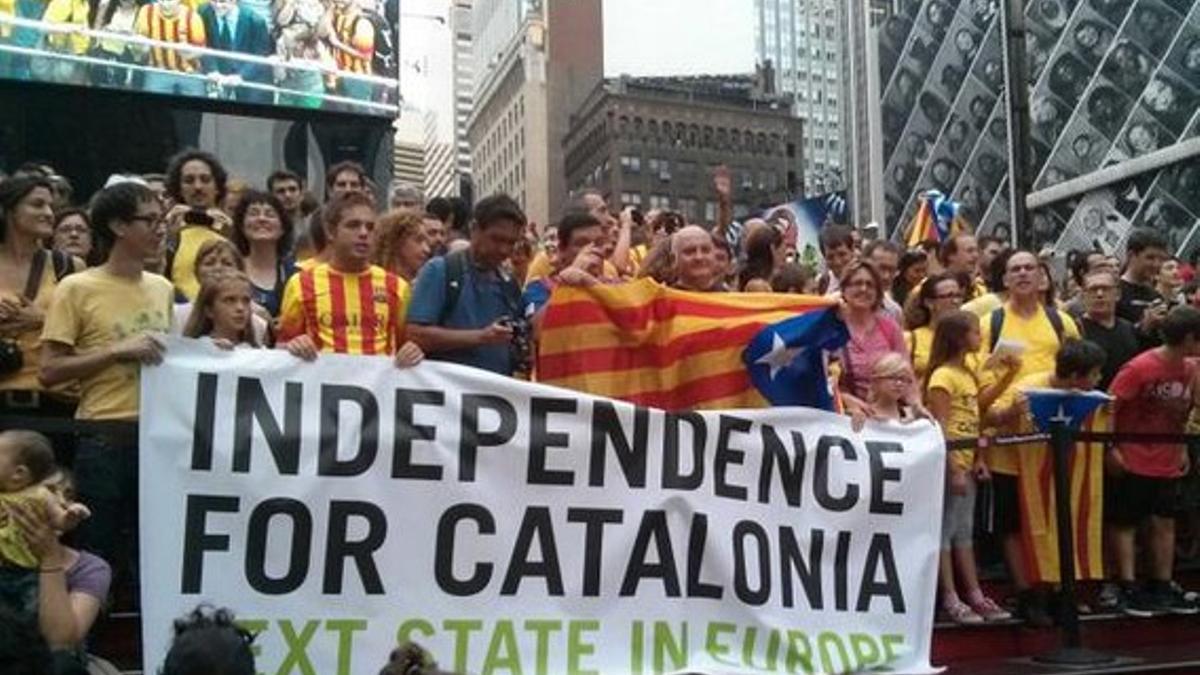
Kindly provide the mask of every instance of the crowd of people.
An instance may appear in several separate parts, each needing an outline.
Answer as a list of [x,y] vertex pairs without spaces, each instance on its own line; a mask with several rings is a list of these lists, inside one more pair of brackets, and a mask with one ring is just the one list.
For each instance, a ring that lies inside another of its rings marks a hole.
[[[719,222],[699,225],[667,210],[612,209],[602,193],[576,194],[555,224],[532,227],[516,201],[505,195],[487,196],[471,207],[458,199],[424,199],[416,187],[398,182],[382,192],[356,163],[330,166],[319,201],[302,176],[278,170],[257,190],[231,178],[217,157],[191,149],[173,158],[163,175],[116,175],[79,209],[66,182],[45,164],[27,164],[0,184],[0,416],[133,422],[138,418],[139,368],[160,362],[166,348],[161,336],[173,332],[227,349],[277,348],[308,361],[327,353],[388,356],[402,369],[430,358],[534,380],[539,325],[556,286],[618,285],[644,276],[684,292],[825,294],[836,298],[850,341],[828,357],[831,385],[854,422],[932,418],[951,441],[1029,432],[1029,388],[1104,389],[1111,393],[1115,432],[1184,432],[1194,409],[1200,351],[1200,288],[1193,269],[1171,258],[1160,232],[1138,229],[1129,233],[1122,260],[1099,251],[1071,252],[1064,267],[1055,257],[1013,248],[1005,241],[963,233],[907,251],[887,240],[863,241],[856,228],[829,224],[819,234],[823,269],[798,262],[795,231],[755,216],[733,223],[728,174],[714,175]],[[0,604],[36,615],[41,634],[56,652],[76,657],[115,583],[134,568],[137,538],[137,433],[134,424],[82,427],[73,435],[7,431],[0,439]],[[982,591],[975,556],[977,513],[986,509],[989,533],[999,540],[1017,596],[1012,610],[1029,623],[1048,624],[1048,589],[1036,583],[1029,518],[1021,513],[1021,481],[1045,446],[956,450],[947,461],[939,605],[948,619],[965,624],[1008,619],[1013,612]],[[1196,599],[1173,582],[1176,519],[1186,514],[1184,481],[1192,466],[1184,443],[1115,442],[1106,450],[1105,513],[1111,580],[1097,599],[1106,608],[1136,616],[1197,613]]]
[[395,3],[378,3],[374,0],[159,0],[155,2],[124,0],[25,2],[0,3],[0,76],[72,84],[83,84],[203,97],[220,97],[252,103],[281,104],[321,108],[327,94],[363,101],[396,103],[396,88],[359,76],[398,77],[398,59]]

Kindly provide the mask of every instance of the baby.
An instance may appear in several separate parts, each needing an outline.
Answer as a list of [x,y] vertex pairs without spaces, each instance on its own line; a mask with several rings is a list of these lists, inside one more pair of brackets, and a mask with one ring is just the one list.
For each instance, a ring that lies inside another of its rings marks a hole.
[[41,516],[58,532],[69,531],[91,514],[82,504],[68,502],[42,483],[54,475],[56,467],[53,450],[47,438],[39,433],[28,431],[5,431],[0,434],[0,567],[13,567],[36,569],[41,562],[30,547],[20,526],[12,516],[10,511],[20,508],[28,509]]

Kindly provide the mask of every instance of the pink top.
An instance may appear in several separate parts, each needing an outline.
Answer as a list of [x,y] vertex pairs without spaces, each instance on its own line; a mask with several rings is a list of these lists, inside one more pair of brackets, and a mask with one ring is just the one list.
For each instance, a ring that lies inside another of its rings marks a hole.
[[873,369],[876,361],[882,356],[893,351],[907,357],[907,351],[899,325],[890,317],[881,312],[876,314],[873,327],[864,333],[850,327],[850,339],[842,353],[842,374],[838,384],[840,388],[864,400],[868,399]]

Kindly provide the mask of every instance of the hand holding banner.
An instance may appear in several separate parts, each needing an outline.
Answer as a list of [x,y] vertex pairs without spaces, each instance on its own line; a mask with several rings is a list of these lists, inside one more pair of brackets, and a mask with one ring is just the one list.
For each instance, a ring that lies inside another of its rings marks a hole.
[[444,669],[481,673],[838,672],[885,665],[904,672],[932,672],[928,660],[933,617],[944,454],[942,437],[931,424],[871,425],[857,435],[844,417],[807,409],[669,413],[441,363],[397,371],[387,359],[325,355],[309,365],[278,351],[242,350],[220,353],[195,341],[176,340],[162,365],[143,372],[141,510],[146,670],[154,671],[168,644],[170,620],[202,601],[233,607],[259,635],[259,671],[374,672],[398,641],[415,640],[431,650]]

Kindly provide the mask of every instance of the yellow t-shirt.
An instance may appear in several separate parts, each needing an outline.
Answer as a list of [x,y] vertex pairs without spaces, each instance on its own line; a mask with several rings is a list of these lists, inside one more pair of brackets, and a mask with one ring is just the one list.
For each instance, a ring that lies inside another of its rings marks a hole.
[[[43,17],[43,21],[50,23],[65,24],[73,24],[82,29],[88,28],[89,5],[88,0],[50,0]],[[90,38],[85,35],[48,32],[46,36],[46,42],[56,50],[69,52],[77,55],[81,55],[86,53],[90,44]]]
[[1004,305],[1004,300],[998,295],[994,293],[986,293],[961,306],[963,310],[974,314],[982,319],[990,316],[991,313]]
[[194,301],[199,290],[200,284],[195,274],[195,265],[197,254],[201,246],[211,240],[223,239],[222,235],[207,227],[196,225],[191,225],[180,230],[178,243],[170,272],[170,277],[180,292],[184,294],[189,301]]
[[[1040,307],[1030,318],[1021,317],[1013,311],[1011,303],[1005,303],[1005,319],[1001,328],[1000,338],[1025,344],[1025,351],[1021,356],[1022,364],[1009,387],[1001,394],[1000,399],[1014,390],[1020,381],[1033,375],[1050,373],[1054,370],[1056,357],[1060,344],[1060,340],[1045,312]],[[988,465],[994,471],[1011,475],[1019,473],[1014,452],[988,453]],[[983,363],[990,354],[992,341],[990,314],[981,319],[982,346],[979,357]],[[1080,334],[1074,321],[1068,316],[1059,312],[1063,325],[1063,339],[1080,338]],[[1001,373],[993,369],[981,369],[980,374],[981,387],[994,383]]]
[[[1015,476],[1018,472],[1019,453],[1046,452],[1046,443],[1035,443],[989,448],[986,456],[989,467],[996,472]],[[998,397],[993,405],[999,409],[1010,407],[1023,390],[1038,388],[1044,389],[1049,388],[1053,374],[1052,370],[1032,374],[1018,379]],[[1023,414],[1013,422],[996,431],[1001,435],[1022,435],[1036,432],[1033,420],[1027,415]]]
[[[938,389],[946,392],[950,398],[950,409],[944,430],[947,440],[974,438],[979,437],[980,421],[978,405],[979,387],[976,375],[965,368],[952,365],[944,365],[937,368],[930,376],[928,390]],[[955,468],[969,471],[974,461],[975,450],[950,451],[950,460]]]
[[[57,288],[43,330],[42,339],[70,346],[79,354],[95,351],[125,338],[145,332],[169,332],[172,320],[173,289],[170,282],[157,274],[143,273],[138,281],[111,275],[104,267],[98,267],[74,274],[64,279]],[[139,411],[139,364],[122,362],[113,364],[82,380],[80,402],[75,415],[80,419],[136,419]]]
[[39,565],[39,559],[32,551],[20,526],[8,514],[11,507],[32,507],[40,510],[43,504],[51,495],[45,487],[40,485],[34,485],[15,492],[0,493],[0,565],[7,565],[30,569],[36,569]]
[[933,329],[928,326],[923,326],[910,331],[904,331],[904,339],[914,370],[914,374],[918,381],[923,381],[928,367],[933,337]]
[[[41,348],[41,329],[34,329],[14,336],[23,354],[23,367],[18,371],[0,379],[0,390],[14,390],[43,391],[47,389],[40,384],[38,376]],[[52,259],[47,256],[38,288],[33,304],[44,316],[49,310],[54,290],[59,283],[56,278]],[[50,389],[67,398],[72,398],[71,385],[67,383]],[[0,292],[0,298],[16,299],[20,293]],[[75,269],[82,269],[82,263],[72,260]],[[20,292],[25,292],[23,287]]]
[[[914,374],[918,381],[923,382],[928,369],[932,348],[934,332],[930,326],[923,326],[911,331],[905,331],[904,336],[905,342],[914,370]],[[978,373],[980,365],[977,353],[969,353],[965,360],[969,368]]]

